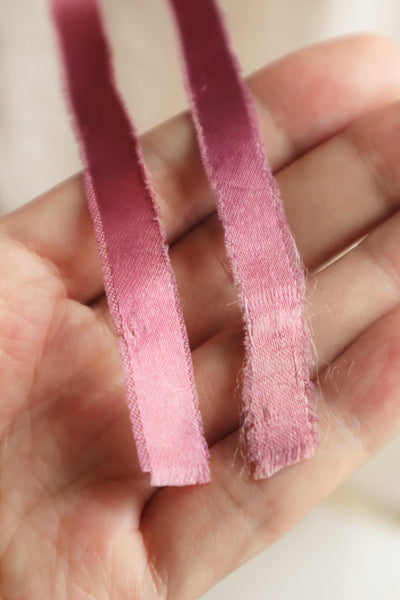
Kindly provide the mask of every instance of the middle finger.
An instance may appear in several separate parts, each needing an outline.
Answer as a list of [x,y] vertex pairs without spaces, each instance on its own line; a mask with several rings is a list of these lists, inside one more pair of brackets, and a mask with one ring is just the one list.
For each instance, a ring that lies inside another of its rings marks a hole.
[[[397,139],[400,132],[400,117],[399,104],[397,103],[370,114],[281,171],[277,176],[289,222],[305,267],[309,270],[314,269],[358,239],[396,210],[400,196],[400,165]],[[237,301],[237,289],[234,283],[225,249],[222,230],[218,217],[215,213],[171,247],[171,260],[175,273],[192,350],[240,318],[240,308]],[[111,324],[104,297],[93,306]]]

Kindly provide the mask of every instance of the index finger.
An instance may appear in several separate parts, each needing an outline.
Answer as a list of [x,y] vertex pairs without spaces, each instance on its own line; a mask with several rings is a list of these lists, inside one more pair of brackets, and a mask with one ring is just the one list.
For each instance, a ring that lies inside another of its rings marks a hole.
[[[271,165],[275,172],[340,130],[353,120],[369,110],[398,98],[400,91],[400,78],[398,70],[399,48],[389,40],[377,36],[361,35],[322,43],[296,52],[273,63],[249,78],[248,83],[257,105],[261,127]],[[82,302],[91,302],[103,292],[102,277],[97,247],[82,185],[81,175],[77,174],[35,200],[0,219],[0,228],[21,241],[36,253],[56,265],[69,296]],[[214,199],[202,166],[190,116],[186,112],[157,127],[143,136],[142,141],[145,158],[159,201],[162,221],[170,244],[215,211]]]

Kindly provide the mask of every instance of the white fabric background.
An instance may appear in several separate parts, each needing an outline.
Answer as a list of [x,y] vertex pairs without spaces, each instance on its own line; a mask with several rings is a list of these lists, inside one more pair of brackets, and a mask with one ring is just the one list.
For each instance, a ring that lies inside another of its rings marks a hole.
[[[375,600],[377,596],[390,600],[400,599],[400,439],[350,480],[345,486],[319,507],[283,539],[207,594],[207,600],[250,598],[254,600],[321,600]],[[0,214],[19,206],[81,168],[61,93],[53,37],[44,0],[0,0]],[[381,32],[400,42],[400,3],[396,0],[223,0],[222,4],[244,73],[248,73],[289,51],[321,39],[356,31]],[[165,0],[103,0],[102,4],[112,42],[119,84],[139,130],[143,131],[185,108],[186,103],[181,80],[172,27]]]

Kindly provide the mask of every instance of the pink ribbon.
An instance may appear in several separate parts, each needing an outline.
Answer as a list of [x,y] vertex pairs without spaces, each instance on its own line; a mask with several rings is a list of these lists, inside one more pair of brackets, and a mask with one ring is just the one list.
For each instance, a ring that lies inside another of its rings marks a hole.
[[227,251],[238,290],[245,331],[245,361],[242,376],[242,407],[243,425],[241,431],[248,466],[253,470],[256,478],[266,477],[286,466],[313,455],[316,439],[313,424],[316,419],[308,404],[307,393],[312,389],[309,377],[309,343],[302,315],[302,305],[305,288],[305,278],[279,195],[278,187],[268,164],[252,101],[240,77],[238,66],[228,46],[221,19],[213,0],[170,0],[176,18],[186,70],[187,87],[204,165],[217,198],[218,213],[223,226]]
[[[70,103],[85,168],[84,181],[101,259],[105,289],[118,340],[124,370],[128,404],[142,471],[150,472],[152,485],[185,485],[209,480],[208,451],[201,423],[188,339],[158,208],[142,158],[139,143],[116,90],[96,0],[50,0],[59,39]],[[241,80],[238,67],[228,46],[221,19],[213,0],[170,0],[177,21],[186,67],[186,74],[191,105],[205,168],[216,194],[218,211],[224,229],[226,246],[239,296],[245,331],[245,361],[242,376],[242,418],[241,438],[247,464],[257,478],[265,477],[288,465],[313,454],[316,437],[314,426],[315,416],[308,403],[307,394],[312,388],[309,378],[309,343],[302,314],[305,280],[296,248],[286,219],[276,183],[269,168],[251,99]]]
[[150,472],[152,485],[184,485],[207,481],[209,477],[208,450],[204,437],[194,382],[190,350],[174,277],[157,206],[143,162],[138,141],[116,90],[96,0],[51,0],[51,6],[60,44],[67,88],[82,156],[86,167],[84,178],[87,197],[100,253],[105,289],[118,340],[124,370],[128,405],[142,471]]

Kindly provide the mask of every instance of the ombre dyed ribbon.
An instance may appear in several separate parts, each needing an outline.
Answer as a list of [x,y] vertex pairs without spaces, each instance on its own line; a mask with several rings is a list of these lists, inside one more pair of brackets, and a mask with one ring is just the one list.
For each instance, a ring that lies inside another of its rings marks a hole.
[[241,380],[242,441],[246,462],[257,479],[269,476],[286,466],[313,455],[316,438],[313,423],[316,419],[310,408],[307,395],[311,388],[309,377],[309,343],[302,315],[302,305],[305,288],[305,278],[279,195],[279,191],[268,164],[251,97],[242,82],[237,64],[229,48],[221,18],[213,0],[170,0],[176,18],[186,70],[187,86],[204,166],[217,197],[218,213],[223,226],[226,246],[239,296],[245,331],[245,359]]
[[118,340],[125,376],[126,389],[132,424],[142,471],[150,472],[152,485],[184,485],[204,482],[209,479],[208,450],[204,437],[194,382],[190,351],[176,286],[157,206],[143,162],[138,141],[116,90],[106,42],[96,0],[50,0],[52,12],[58,34],[68,94],[85,169],[84,180],[88,203],[100,252],[105,289]]

